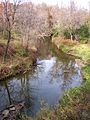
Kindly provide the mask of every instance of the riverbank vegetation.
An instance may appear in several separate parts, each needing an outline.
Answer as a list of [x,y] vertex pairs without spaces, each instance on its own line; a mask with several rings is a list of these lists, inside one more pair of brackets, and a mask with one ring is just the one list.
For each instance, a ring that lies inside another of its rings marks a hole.
[[3,79],[5,79],[9,77],[15,76],[17,74],[24,73],[29,70],[30,70],[31,66],[35,64],[36,59],[37,55],[37,53],[33,48],[29,49],[27,49],[23,46],[22,45],[19,41],[15,41],[15,40],[11,42],[9,46],[8,51],[7,57],[8,57],[6,61],[4,63],[3,60],[3,56],[6,45],[7,44],[2,42],[4,41],[1,41],[0,46],[0,77],[1,81]]
[[57,49],[61,49],[66,53],[80,57],[80,59],[78,60],[76,60],[78,65],[80,66],[82,72],[83,82],[80,87],[71,88],[70,90],[66,91],[64,95],[60,101],[59,102],[57,106],[52,110],[51,108],[45,107],[43,108],[41,112],[38,113],[35,120],[41,120],[45,119],[50,120],[71,120],[69,119],[76,120],[89,120],[90,116],[90,110],[89,112],[90,106],[90,102],[89,104],[90,96],[89,98],[90,86],[90,45],[89,43],[87,44],[75,41],[71,41],[66,39],[61,40],[61,38],[59,37],[53,39],[54,44],[59,48]]
[[81,69],[83,78],[84,80],[81,86],[67,91],[60,101],[58,105],[52,110],[49,108],[43,108],[43,110],[37,115],[35,119],[38,120],[88,120],[90,119],[89,112],[90,105],[89,101],[90,81],[90,11],[85,9],[79,8],[76,6],[73,0],[71,1],[69,6],[67,7],[59,7],[58,5],[50,6],[49,6],[44,3],[36,5],[31,2],[22,2],[19,0],[13,0],[13,3],[9,3],[11,2],[8,0],[3,1],[0,4],[0,80],[2,80],[12,76],[15,76],[17,74],[26,73],[26,71],[30,70],[31,66],[35,64],[37,59],[40,54],[41,48],[42,43],[46,44],[45,43],[47,40],[49,44],[54,44],[60,49],[64,52],[72,55],[77,56],[81,59],[77,60],[76,60]]
[[[46,119],[51,120],[71,120],[69,119],[76,120],[89,120],[90,116],[90,110],[89,112],[90,106],[90,102],[89,104],[90,96],[89,98],[90,86],[90,65],[89,61],[90,55],[90,50],[88,46],[89,45],[84,44],[80,44],[77,48],[78,49],[74,49],[73,54],[75,53],[76,54],[78,50],[78,56],[82,57],[83,61],[84,60],[88,62],[84,62],[84,63],[81,67],[83,76],[83,80],[84,80],[81,86],[79,87],[73,88],[65,92],[64,96],[62,98],[59,102],[57,106],[52,110],[52,109],[46,107],[42,109],[42,111],[37,115],[35,120],[41,120],[45,119],[46,120]],[[85,49],[80,49],[83,47],[87,48]],[[86,50],[87,54],[83,54],[85,53],[85,50]],[[63,47],[66,47],[66,45],[64,46],[63,44]],[[71,45],[69,48],[71,49]],[[74,48],[77,46],[73,46]],[[83,62],[82,59],[81,62]],[[66,49],[65,50],[66,52]]]

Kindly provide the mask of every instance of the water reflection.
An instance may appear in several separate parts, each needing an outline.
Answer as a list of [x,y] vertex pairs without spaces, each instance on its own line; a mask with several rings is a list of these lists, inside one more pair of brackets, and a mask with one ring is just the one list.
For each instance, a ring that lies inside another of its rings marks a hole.
[[[82,78],[80,71],[80,69],[76,63],[75,59],[70,57],[66,55],[61,51],[54,50],[54,49],[50,52],[49,50],[45,49],[44,50],[45,55],[40,55],[44,57],[42,57],[38,58],[37,64],[39,64],[35,67],[31,69],[33,70],[24,75],[18,76],[10,80],[0,82],[0,110],[2,110],[6,108],[6,106],[10,105],[10,104],[19,102],[23,101],[25,102],[25,106],[22,112],[26,113],[25,114],[34,116],[40,109],[42,101],[43,100],[47,103],[48,103],[49,106],[56,105],[63,94],[65,90],[73,87],[78,86],[81,84]],[[48,55],[46,54],[47,52],[45,51],[48,51]],[[51,48],[48,49],[52,49],[52,46]]]

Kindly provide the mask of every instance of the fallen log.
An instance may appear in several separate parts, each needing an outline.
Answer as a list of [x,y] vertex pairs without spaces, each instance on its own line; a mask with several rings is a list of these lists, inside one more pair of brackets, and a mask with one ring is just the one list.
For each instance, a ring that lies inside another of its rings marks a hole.
[[15,105],[11,105],[4,110],[0,112],[0,120],[16,120],[17,115],[21,112],[20,111],[24,106],[24,102],[20,103],[19,103]]

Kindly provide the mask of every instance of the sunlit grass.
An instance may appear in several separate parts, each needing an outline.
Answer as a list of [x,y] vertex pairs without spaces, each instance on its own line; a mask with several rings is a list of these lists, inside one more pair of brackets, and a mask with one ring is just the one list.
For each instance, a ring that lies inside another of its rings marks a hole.
[[79,44],[81,45],[76,46],[73,48],[74,52],[80,56],[80,58],[81,56],[83,60],[86,61],[89,59],[90,59],[90,46],[86,44]]

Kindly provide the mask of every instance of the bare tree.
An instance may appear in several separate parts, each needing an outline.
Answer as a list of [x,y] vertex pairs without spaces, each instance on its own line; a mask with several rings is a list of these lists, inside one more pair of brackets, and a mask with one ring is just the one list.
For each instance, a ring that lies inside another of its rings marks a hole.
[[48,7],[48,26],[50,34],[50,39],[52,39],[52,35],[53,23],[53,22],[52,9],[52,7]]
[[12,28],[14,24],[15,20],[14,22],[15,18],[16,11],[20,2],[20,0],[13,0],[13,4],[12,2],[11,4],[9,0],[5,0],[2,2],[3,8],[3,19],[5,24],[5,28],[7,33],[7,42],[4,56],[4,63],[6,61],[8,50],[11,39],[11,34]]
[[22,4],[19,6],[18,13],[16,17],[17,22],[16,27],[16,29],[18,29],[21,35],[21,37],[22,45],[26,47],[27,48],[28,48],[29,42],[30,38],[31,40],[32,34],[34,36],[33,32],[34,34],[36,27],[35,29],[36,21],[36,13],[34,5],[31,3],[25,3],[23,4]]
[[58,5],[54,6],[52,6],[52,10],[53,14],[52,13],[53,19],[53,24],[54,28],[56,31],[56,33],[58,29],[60,35],[63,36],[64,36],[64,33],[67,29],[69,36],[70,39],[71,37],[71,40],[75,38],[76,36],[78,37],[75,32],[77,31],[75,30],[80,28],[80,26],[82,26],[86,21],[86,19],[88,15],[88,11],[87,10],[83,8],[83,9],[78,8],[73,0],[69,3],[71,4],[67,7],[63,7],[65,6],[58,7]]

